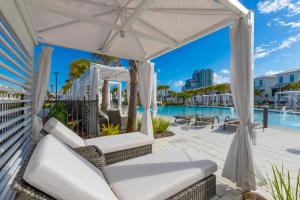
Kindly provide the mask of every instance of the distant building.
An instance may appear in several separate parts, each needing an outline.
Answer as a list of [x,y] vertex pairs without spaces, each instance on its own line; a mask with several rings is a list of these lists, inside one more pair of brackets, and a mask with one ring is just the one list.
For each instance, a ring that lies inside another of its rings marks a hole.
[[255,77],[254,81],[254,85],[255,89],[258,89],[262,91],[262,100],[265,101],[274,101],[274,96],[276,92],[278,92],[282,91],[284,86],[290,83],[296,82],[300,80],[300,69],[291,69],[293,70],[289,70],[279,73],[269,76],[261,76]]
[[261,97],[255,97],[257,102],[262,101],[272,101],[273,99],[274,94],[272,92],[272,88],[276,83],[276,76],[272,75],[271,76],[263,75],[264,76],[259,76],[254,79],[254,85],[255,89],[256,89],[260,90],[262,94]]
[[192,79],[190,79],[186,80],[185,86],[182,89],[182,91],[194,89],[205,87],[212,85],[213,85],[213,70],[211,69],[201,69],[193,72]]

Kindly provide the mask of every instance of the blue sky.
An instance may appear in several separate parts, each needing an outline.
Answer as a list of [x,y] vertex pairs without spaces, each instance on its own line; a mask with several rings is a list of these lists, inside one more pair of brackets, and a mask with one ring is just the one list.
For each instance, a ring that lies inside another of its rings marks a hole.
[[[300,1],[296,0],[240,0],[246,7],[254,11],[255,15],[255,75],[271,74],[292,68],[300,68]],[[185,80],[191,77],[193,71],[202,68],[213,68],[215,73],[214,78],[216,83],[227,82],[229,81],[230,50],[229,29],[227,28],[221,30],[153,60],[158,74],[158,80],[159,84],[169,84],[173,90],[180,90]],[[91,58],[90,54],[85,52],[55,47],[53,57],[50,81],[49,86],[55,82],[54,74],[55,70],[59,72],[59,88],[63,85],[67,77],[69,65],[72,60],[83,58]],[[36,49],[36,55],[40,54],[40,45]]]

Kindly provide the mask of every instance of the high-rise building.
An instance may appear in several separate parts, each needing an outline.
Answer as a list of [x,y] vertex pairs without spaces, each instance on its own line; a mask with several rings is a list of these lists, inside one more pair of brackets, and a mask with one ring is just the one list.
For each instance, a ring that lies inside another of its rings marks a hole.
[[212,85],[213,85],[213,70],[211,69],[200,69],[193,72],[192,79],[190,79],[186,80],[185,86],[182,89],[183,91],[188,90],[200,88],[205,87]]

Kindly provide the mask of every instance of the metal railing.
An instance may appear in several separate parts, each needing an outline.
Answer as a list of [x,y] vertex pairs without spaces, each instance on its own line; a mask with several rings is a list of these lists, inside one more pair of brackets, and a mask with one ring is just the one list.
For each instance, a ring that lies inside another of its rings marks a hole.
[[100,131],[99,128],[99,111],[98,100],[88,100],[82,99],[84,100],[71,100],[45,101],[46,104],[51,104],[50,108],[43,108],[40,115],[45,123],[48,120],[51,114],[50,114],[56,103],[60,103],[64,104],[67,120],[66,124],[75,132],[80,136],[84,138],[90,138],[98,136]]

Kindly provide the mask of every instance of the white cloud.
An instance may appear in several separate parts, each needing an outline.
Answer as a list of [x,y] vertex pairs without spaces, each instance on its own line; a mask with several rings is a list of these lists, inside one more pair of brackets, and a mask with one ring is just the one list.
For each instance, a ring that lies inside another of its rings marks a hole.
[[229,74],[231,72],[227,69],[223,69],[222,71],[221,69],[221,73],[225,74]]
[[292,21],[288,22],[283,20],[279,18],[273,18],[275,19],[271,19],[273,20],[269,22],[268,21],[267,26],[277,25],[282,26],[289,27],[294,29],[295,28],[300,28],[300,21]]
[[293,22],[285,22],[280,20],[279,22],[278,20],[278,24],[282,26],[286,26],[292,28],[300,28],[300,21],[296,22],[297,21]]
[[216,84],[225,83],[229,83],[230,81],[230,71],[226,69],[223,69],[218,73],[215,72],[213,75],[215,85]]
[[276,71],[270,70],[266,72],[265,75],[268,76],[274,75],[280,73],[284,72],[282,71]]
[[265,14],[274,13],[280,11],[286,11],[288,16],[292,16],[298,14],[300,14],[300,5],[298,1],[299,0],[261,0],[257,5],[259,12]]
[[279,43],[275,42],[276,43],[272,42],[256,47],[255,52],[255,58],[257,59],[269,56],[272,53],[286,48],[290,48],[292,44],[296,43],[296,42],[300,41],[300,33],[297,34],[292,36],[291,36],[284,40]]
[[183,87],[185,84],[185,82],[181,80],[180,80],[173,82],[174,87],[176,88]]

